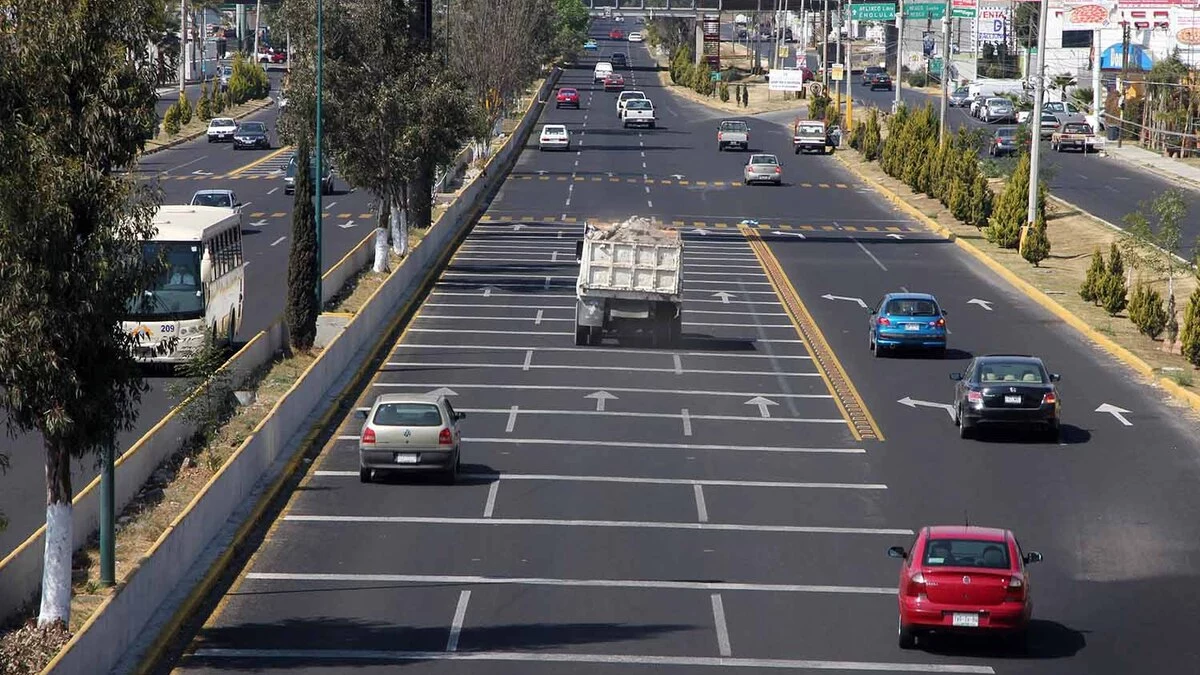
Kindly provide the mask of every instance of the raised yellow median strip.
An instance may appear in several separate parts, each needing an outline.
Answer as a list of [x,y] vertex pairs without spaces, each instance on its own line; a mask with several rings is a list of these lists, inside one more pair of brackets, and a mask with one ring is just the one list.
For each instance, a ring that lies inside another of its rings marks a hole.
[[293,149],[291,145],[285,145],[245,165],[231,171],[223,176],[224,179],[236,178],[245,172],[263,164]]
[[827,340],[778,261],[757,230],[740,225],[739,230],[749,243],[781,303],[787,312],[814,364],[831,393],[856,440],[885,441],[882,433]]

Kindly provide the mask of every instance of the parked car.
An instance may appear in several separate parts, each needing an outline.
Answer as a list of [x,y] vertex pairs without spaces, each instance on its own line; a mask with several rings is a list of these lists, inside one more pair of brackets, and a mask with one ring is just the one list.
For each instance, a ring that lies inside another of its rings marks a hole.
[[963,107],[969,104],[970,98],[969,87],[959,87],[948,96],[948,106],[953,107]]
[[556,108],[561,108],[565,106],[572,107],[576,109],[580,109],[580,97],[577,89],[569,87],[559,88],[556,97]]
[[369,483],[377,473],[401,471],[440,471],[448,482],[456,482],[461,463],[461,435],[460,422],[467,417],[465,413],[455,411],[448,398],[439,394],[385,394],[377,397],[368,411],[361,415],[364,421],[359,434],[359,452],[360,482]]
[[210,120],[206,133],[208,143],[228,141],[232,141],[238,127],[237,123],[233,118],[218,117]]
[[988,97],[984,95],[980,94],[971,98],[968,104],[970,116],[977,118],[979,118],[986,101]]
[[991,354],[974,358],[963,372],[952,373],[950,377],[955,383],[953,416],[962,438],[969,438],[978,427],[1012,425],[1040,427],[1050,441],[1057,442],[1060,430],[1060,400],[1055,383],[1061,380],[1060,375],[1048,372],[1040,358],[1028,355]]
[[539,150],[543,151],[549,149],[559,149],[569,151],[571,147],[570,136],[566,126],[561,124],[548,124],[543,126],[542,131],[539,137]]
[[250,121],[239,124],[233,138],[233,149],[237,150],[245,148],[252,149],[271,149],[271,143],[266,123],[255,121]]
[[1085,153],[1096,147],[1096,137],[1090,126],[1083,122],[1069,122],[1061,125],[1059,129],[1052,133],[1050,145],[1051,149],[1060,153],[1066,148],[1073,148]]
[[1040,119],[1039,138],[1043,140],[1051,139],[1056,131],[1060,128],[1061,124],[1058,117],[1051,113],[1043,112]]
[[944,354],[947,342],[946,312],[942,309],[934,296],[926,293],[889,293],[884,295],[874,309],[869,310],[869,346],[875,357],[882,357],[887,351],[905,348],[932,350],[940,357]]
[[988,97],[983,105],[980,114],[980,119],[986,123],[1015,120],[1015,108],[1013,104],[1009,99],[1001,97]]
[[747,185],[759,182],[768,182],[778,186],[782,184],[782,169],[777,157],[772,154],[753,154],[749,159],[744,169],[743,183]]
[[901,560],[898,588],[898,644],[901,649],[914,649],[920,638],[929,633],[959,633],[1003,636],[1016,648],[1024,646],[1033,608],[1030,576],[1027,566],[1044,560],[1038,551],[1025,551],[1011,530],[967,525],[923,527],[909,551],[897,545],[888,549],[888,557]]
[[1001,157],[1006,155],[1015,154],[1018,150],[1018,127],[1000,127],[995,131],[989,144],[988,151],[989,155],[993,157]]

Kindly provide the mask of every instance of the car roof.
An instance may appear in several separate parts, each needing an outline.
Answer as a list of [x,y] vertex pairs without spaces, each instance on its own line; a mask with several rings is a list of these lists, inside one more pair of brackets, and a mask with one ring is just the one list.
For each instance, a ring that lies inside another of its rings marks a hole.
[[907,300],[927,300],[936,302],[936,298],[932,294],[907,292],[899,293],[888,293],[885,297],[890,300],[892,299]]
[[1011,354],[988,354],[976,357],[976,361],[981,363],[992,362],[1021,363],[1044,365],[1041,359],[1035,356]]
[[194,195],[209,194],[233,195],[233,190],[229,189],[203,189],[195,192]]
[[774,160],[778,164],[778,158],[776,155],[768,153],[755,153],[750,158],[752,162],[757,158],[770,158]]
[[393,403],[436,403],[441,399],[445,397],[440,394],[419,394],[393,393],[378,396],[374,401],[374,405]]
[[565,131],[567,130],[565,124],[545,124],[543,128],[544,131],[559,131],[557,130]]
[[219,118],[214,118],[210,121],[210,125],[217,124],[221,125],[232,124],[236,124],[235,120],[231,118],[217,117]]
[[955,538],[1001,542],[1007,540],[1008,530],[1000,528],[965,525],[940,525],[926,527],[928,538]]

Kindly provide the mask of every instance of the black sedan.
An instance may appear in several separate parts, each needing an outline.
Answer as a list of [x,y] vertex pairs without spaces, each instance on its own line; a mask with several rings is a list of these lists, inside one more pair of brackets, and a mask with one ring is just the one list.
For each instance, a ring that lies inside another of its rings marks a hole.
[[1026,355],[987,355],[974,358],[963,373],[951,373],[950,378],[955,381],[954,419],[962,438],[970,437],[977,427],[991,425],[1022,425],[1038,427],[1046,433],[1048,439],[1056,443],[1059,437],[1060,405],[1056,384],[1060,379],[1059,375],[1048,372],[1040,358]]
[[889,73],[883,72],[881,73],[876,73],[871,75],[868,85],[871,91],[874,91],[880,89],[885,89],[889,91],[893,91],[895,87]]
[[271,149],[271,143],[266,125],[262,122],[243,122],[238,127],[233,136],[233,146],[234,150],[246,148],[253,149]]

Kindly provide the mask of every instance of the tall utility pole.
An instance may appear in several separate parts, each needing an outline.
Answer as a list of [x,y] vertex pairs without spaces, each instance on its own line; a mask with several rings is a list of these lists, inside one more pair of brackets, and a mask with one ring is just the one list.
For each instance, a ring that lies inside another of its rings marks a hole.
[[1093,97],[1093,111],[1096,117],[1095,135],[1099,136],[1101,132],[1101,126],[1104,122],[1104,113],[1102,91],[1101,66],[1100,60],[1102,55],[1101,46],[1101,29],[1095,29],[1092,36],[1094,57],[1092,75]]
[[186,0],[180,0],[180,51],[179,74],[179,91],[181,101],[184,95],[186,84],[186,67],[188,55],[187,50],[187,25],[188,27],[187,15]]
[[[848,132],[852,129],[853,114],[852,109],[853,104],[852,97],[852,81],[853,77],[851,52],[853,39],[848,39],[846,43],[845,63],[844,72],[846,92],[846,114],[843,126]],[[853,26],[852,0],[847,0],[847,5],[850,9],[850,21],[849,26]],[[848,38],[854,38],[853,34],[848,34]]]
[[842,64],[842,80],[836,83],[837,95],[837,110],[840,115],[841,109],[841,96],[843,91],[844,85],[848,78],[847,69],[843,60],[841,33],[844,19],[842,13],[842,7],[840,4],[837,10],[836,37],[835,35],[836,50],[836,63]]
[[[1038,32],[1038,45],[1037,64],[1034,76],[1035,93],[1033,110],[1030,117],[1031,128],[1035,130],[1031,147],[1029,185],[1027,204],[1027,223],[1021,232],[1023,236],[1037,219],[1037,201],[1039,193],[1040,144],[1038,131],[1040,124],[1040,116],[1044,101],[1045,79],[1045,65],[1048,0],[1040,0]],[[1024,235],[1020,241],[1024,242]]]
[[903,17],[904,11],[904,0],[899,0],[896,21],[897,34],[896,51],[896,68],[894,81],[895,89],[895,94],[892,112],[898,112],[901,105],[901,92],[903,76],[903,57],[902,52],[904,29]]
[[1122,53],[1122,74],[1117,84],[1120,118],[1117,142],[1117,147],[1121,149],[1123,141],[1125,116],[1125,88],[1128,76],[1130,37],[1131,37],[1129,22],[1123,22]]
[[315,229],[317,269],[315,289],[317,307],[319,313],[322,306],[322,283],[323,265],[322,261],[323,197],[323,65],[324,58],[323,41],[323,0],[316,0],[316,60],[315,155],[316,187],[314,200],[315,204]]
[[254,31],[255,31],[253,45],[253,60],[257,63],[258,58],[260,43],[259,45],[261,24],[260,25],[261,9],[261,0],[256,0],[255,26]]
[[828,53],[829,18],[829,0],[823,0],[822,29],[822,51],[820,57],[820,62],[823,72],[823,90],[828,97],[830,70],[827,57]]
[[939,144],[945,141],[946,134],[946,118],[947,114],[949,90],[950,46],[950,31],[952,6],[950,0],[946,0],[944,14],[942,18],[943,48],[941,75],[941,95],[939,119]]

